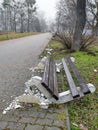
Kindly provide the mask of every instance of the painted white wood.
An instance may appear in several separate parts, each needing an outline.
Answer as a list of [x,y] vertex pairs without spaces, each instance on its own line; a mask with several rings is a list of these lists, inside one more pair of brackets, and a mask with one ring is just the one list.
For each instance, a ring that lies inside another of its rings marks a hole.
[[25,94],[27,95],[22,95],[18,97],[17,96],[17,101],[23,103],[33,103],[40,104],[41,103],[39,99],[35,96],[30,94]]
[[33,85],[37,87],[35,88],[37,88],[43,93],[45,97],[49,99],[53,97],[52,96],[47,90],[44,86],[41,85],[41,82],[42,78],[38,76],[34,76],[32,79],[32,82],[31,80],[30,86],[34,86]]
[[[81,87],[77,87],[78,91],[79,91],[80,97],[73,99],[72,95],[70,90],[60,93],[59,94],[59,100],[49,99],[54,103],[61,104],[69,102],[73,100],[79,99],[80,98],[84,96],[85,96],[82,92],[80,88]],[[95,90],[96,90],[94,85],[90,83],[86,85],[88,86],[89,90],[90,88],[91,93],[95,92]]]
[[[71,101],[74,100],[78,99],[84,96],[85,96],[82,92],[80,87],[77,87],[78,91],[80,95],[80,97],[73,99],[72,95],[70,90],[69,90],[59,93],[59,99],[58,100],[54,99],[51,95],[47,90],[47,89],[44,88],[41,84],[41,79],[43,78],[36,76],[35,75],[32,79],[32,82],[31,80],[30,85],[33,86],[33,85],[37,87],[45,96],[46,97],[47,97],[46,101],[48,99],[49,102],[47,103],[52,104],[50,103],[61,104],[66,103]],[[19,102],[30,103],[36,103],[41,104],[41,100],[37,97],[34,95],[33,94],[31,90],[29,88],[29,94],[26,94],[18,97],[17,99]],[[96,90],[94,85],[90,83],[88,84],[87,85],[89,89],[90,89],[91,93],[95,92],[95,90]]]

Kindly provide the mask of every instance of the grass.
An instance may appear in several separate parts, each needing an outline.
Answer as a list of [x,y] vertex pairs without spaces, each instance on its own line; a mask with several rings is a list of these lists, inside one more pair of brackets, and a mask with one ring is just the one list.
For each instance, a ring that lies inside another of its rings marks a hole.
[[39,34],[37,32],[25,33],[16,33],[12,32],[8,34],[8,39],[7,36],[5,34],[1,35],[0,36],[0,41],[8,40],[13,39],[19,38],[27,36]]
[[[96,90],[95,93],[87,95],[80,99],[78,99],[69,103],[69,114],[71,122],[71,129],[74,130],[83,130],[85,129],[80,129],[79,125],[81,124],[87,127],[88,129],[86,130],[98,130],[98,42],[95,44],[89,47],[87,52],[75,52],[70,54],[67,50],[65,50],[64,46],[60,43],[55,41],[51,41],[48,46],[48,48],[52,48],[53,50],[51,54],[52,57],[56,60],[61,60],[62,57],[66,58],[68,56],[72,56],[76,58],[75,63],[77,67],[84,79],[85,79],[86,83],[92,83],[96,86]],[[47,51],[43,51],[45,52],[41,55],[44,56],[50,55],[48,53],[47,55]],[[61,82],[59,80],[59,86],[61,86]],[[61,78],[59,74],[59,79]],[[95,71],[93,70],[97,70],[97,72]],[[66,83],[65,85],[67,85]]]

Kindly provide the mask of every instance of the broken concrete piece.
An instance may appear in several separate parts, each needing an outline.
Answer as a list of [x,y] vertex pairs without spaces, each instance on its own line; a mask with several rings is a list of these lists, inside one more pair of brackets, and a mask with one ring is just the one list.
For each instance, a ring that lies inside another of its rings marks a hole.
[[47,57],[43,57],[37,66],[35,67],[30,68],[30,69],[32,72],[39,71],[43,71],[44,70],[45,62]]
[[40,104],[40,100],[35,96],[32,94],[33,95],[29,94],[23,95],[25,94],[22,95],[18,97],[17,98],[18,101],[24,103],[33,103]]

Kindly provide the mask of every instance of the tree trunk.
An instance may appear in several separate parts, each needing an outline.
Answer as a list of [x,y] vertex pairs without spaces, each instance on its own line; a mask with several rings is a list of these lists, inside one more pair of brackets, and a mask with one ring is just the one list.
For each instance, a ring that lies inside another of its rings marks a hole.
[[97,8],[96,19],[95,32],[95,33],[98,37],[98,2],[96,2]]
[[8,8],[6,6],[5,11],[5,34],[7,39],[9,39],[8,34],[8,16],[7,11],[8,13]]
[[29,8],[29,4],[28,6],[28,21],[27,25],[28,23],[27,28],[27,32],[30,32],[30,19]]
[[76,9],[77,13],[77,18],[76,23],[75,30],[73,38],[73,42],[71,50],[72,49],[74,51],[79,51],[80,47],[81,47],[81,43],[83,30],[85,26],[86,20],[86,0],[77,0],[77,11]]
[[21,31],[19,32],[23,33],[23,17],[21,15]]

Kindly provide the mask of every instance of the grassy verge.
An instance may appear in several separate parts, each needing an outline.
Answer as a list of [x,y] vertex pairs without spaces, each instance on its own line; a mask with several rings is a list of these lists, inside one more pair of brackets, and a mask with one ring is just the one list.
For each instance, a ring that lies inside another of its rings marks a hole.
[[[81,74],[84,78],[87,84],[88,83],[93,83],[96,87],[96,92],[92,94],[87,95],[81,99],[70,102],[68,106],[69,106],[69,112],[71,123],[71,129],[74,130],[98,130],[98,43],[97,43],[89,48],[89,52],[75,52],[70,54],[67,53],[69,52],[65,50],[64,46],[60,43],[55,41],[51,41],[49,44],[49,48],[52,48],[53,50],[51,56],[55,59],[57,60],[63,58],[63,57],[66,58],[68,56],[72,56],[76,58],[75,63]],[[44,56],[48,55],[46,51],[43,51],[45,52],[41,55],[43,56],[46,55]],[[59,82],[59,86],[61,86],[61,82]],[[84,126],[86,127],[85,129],[83,128]],[[93,53],[90,52],[91,50]],[[94,56],[93,54],[94,52]],[[59,77],[60,79],[60,76]]]
[[29,33],[15,33],[13,32],[8,34],[8,39],[7,36],[5,34],[1,35],[0,36],[0,41],[8,40],[13,39],[19,38],[31,35],[35,35],[39,33],[35,32]]

